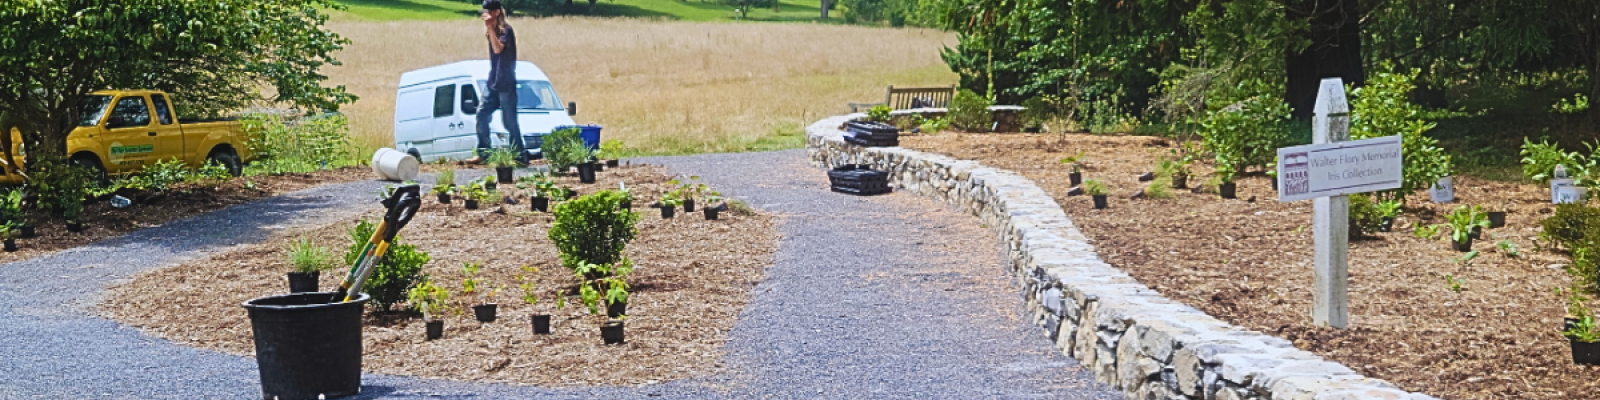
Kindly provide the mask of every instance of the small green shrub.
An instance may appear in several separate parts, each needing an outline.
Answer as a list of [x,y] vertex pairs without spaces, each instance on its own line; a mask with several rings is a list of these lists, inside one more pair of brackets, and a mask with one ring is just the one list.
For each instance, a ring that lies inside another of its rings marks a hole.
[[434,285],[430,279],[425,277],[409,291],[407,300],[409,305],[424,315],[424,319],[430,321],[442,315],[448,307],[446,301],[451,297],[447,289]]
[[584,145],[580,136],[580,129],[576,127],[569,127],[552,131],[545,139],[542,150],[551,167],[558,171],[566,169],[571,166],[587,161],[585,158],[574,158],[576,152],[565,151],[572,147],[582,148]]
[[1083,188],[1088,195],[1095,196],[1103,196],[1109,193],[1108,187],[1104,183],[1099,180],[1094,179],[1091,179],[1083,181]]
[[1489,228],[1489,222],[1487,218],[1487,214],[1483,212],[1481,207],[1473,205],[1465,205],[1457,207],[1446,217],[1452,229],[1451,238],[1454,242],[1461,243],[1470,240],[1470,233],[1475,228]]
[[1558,204],[1555,213],[1541,221],[1542,230],[1541,235],[1547,240],[1568,249],[1574,249],[1590,246],[1592,241],[1597,238],[1590,235],[1600,235],[1600,208],[1589,207],[1577,204]]
[[993,118],[988,108],[992,105],[991,100],[972,91],[963,89],[950,101],[947,111],[947,117],[954,126],[970,132],[986,132],[990,130]]
[[31,173],[27,183],[38,197],[37,206],[42,209],[47,209],[71,221],[76,221],[82,216],[84,197],[89,194],[89,184],[95,180],[92,173],[86,168],[76,167],[58,158],[44,158],[47,156],[37,155],[40,159],[30,164]]
[[[417,251],[414,245],[402,243],[402,237],[396,236],[387,253],[374,269],[364,285],[363,291],[372,297],[372,303],[377,310],[387,312],[392,306],[406,301],[409,290],[420,281],[428,277],[421,273],[423,265],[432,260],[428,253]],[[344,259],[345,265],[353,265],[377,228],[370,220],[363,219],[347,231],[351,242]]]
[[867,113],[867,121],[886,123],[890,121],[892,109],[886,105],[880,104],[871,108]]
[[490,151],[486,161],[489,166],[493,168],[515,168],[518,164],[516,152],[509,148],[498,148]]
[[[1234,174],[1252,166],[1265,167],[1275,158],[1277,149],[1286,143],[1289,108],[1283,101],[1267,96],[1256,96],[1238,103],[1238,107],[1230,107],[1208,113],[1199,123],[1198,132],[1202,139],[1202,148],[1214,154],[1218,171],[1225,166]],[[1232,174],[1218,175],[1227,179],[1224,183],[1231,182]]]
[[640,216],[628,209],[619,209],[619,204],[626,196],[614,190],[603,190],[556,205],[552,211],[556,218],[548,231],[548,236],[556,246],[564,266],[575,270],[585,264],[613,265],[623,260],[622,254],[627,244],[637,236],[636,226]]
[[[1369,79],[1364,87],[1353,89],[1350,105],[1352,115],[1349,128],[1350,139],[1362,139],[1399,135],[1402,139],[1402,186],[1395,190],[1396,195],[1385,197],[1403,200],[1405,195],[1431,187],[1438,179],[1451,175],[1451,159],[1437,144],[1437,140],[1424,135],[1436,125],[1423,119],[1423,107],[1409,101],[1409,97],[1414,88],[1413,81],[1419,71],[1413,70],[1408,72],[1379,72]],[[1387,64],[1382,69],[1391,69]]]
[[1378,206],[1371,197],[1365,194],[1353,194],[1348,197],[1349,203],[1348,216],[1349,226],[1357,229],[1351,231],[1352,236],[1363,232],[1377,232],[1383,220],[1383,216]]
[[348,120],[341,114],[330,114],[304,118],[294,121],[287,121],[277,114],[252,114],[240,121],[249,137],[244,146],[254,155],[255,160],[245,167],[245,175],[276,175],[290,173],[307,173],[322,169],[360,165],[360,150],[352,145],[349,133]]

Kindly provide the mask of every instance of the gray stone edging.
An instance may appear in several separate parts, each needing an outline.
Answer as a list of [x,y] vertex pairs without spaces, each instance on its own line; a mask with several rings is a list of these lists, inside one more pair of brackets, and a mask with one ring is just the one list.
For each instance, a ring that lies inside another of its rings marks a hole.
[[864,164],[889,173],[890,185],[898,190],[951,203],[976,216],[998,232],[1011,260],[1009,267],[1024,290],[1028,310],[1062,352],[1078,360],[1101,381],[1123,391],[1131,399],[1293,399],[1298,400],[1373,399],[1436,399],[1425,394],[1405,392],[1387,381],[1368,378],[1340,364],[1299,349],[1284,339],[1235,327],[1184,304],[1163,297],[1120,270],[1100,260],[1088,238],[1075,227],[1052,196],[1021,175],[975,162],[896,147],[861,147],[843,142],[842,124],[865,113],[825,118],[807,127],[806,149],[809,158],[816,166],[829,167],[846,164]]

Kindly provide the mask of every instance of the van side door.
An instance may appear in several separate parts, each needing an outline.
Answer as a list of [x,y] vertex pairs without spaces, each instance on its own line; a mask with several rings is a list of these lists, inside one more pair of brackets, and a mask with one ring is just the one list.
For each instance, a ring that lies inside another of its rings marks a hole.
[[150,158],[156,151],[158,133],[154,126],[149,104],[144,96],[124,96],[114,102],[105,123],[105,132],[100,141],[103,153],[109,162],[104,167],[109,174],[137,170],[147,163],[151,162]]
[[[434,88],[433,109],[433,128],[434,136],[438,138],[435,143],[436,152],[442,154],[464,152],[470,152],[476,145],[475,136],[467,135],[472,131],[470,125],[457,112],[456,107],[458,92],[458,86],[453,82],[445,82]],[[464,156],[457,154],[451,154],[452,157],[471,157],[470,153]]]

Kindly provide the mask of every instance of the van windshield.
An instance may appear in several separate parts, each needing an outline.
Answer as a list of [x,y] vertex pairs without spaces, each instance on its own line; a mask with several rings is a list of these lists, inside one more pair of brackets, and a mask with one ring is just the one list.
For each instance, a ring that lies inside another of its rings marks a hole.
[[89,95],[80,100],[78,109],[80,117],[79,126],[95,126],[104,116],[113,97],[105,95]]
[[[517,109],[522,110],[555,111],[564,110],[550,83],[546,81],[518,80],[516,87],[518,102]],[[486,81],[478,81],[478,87],[487,88]],[[485,93],[487,89],[483,89]]]

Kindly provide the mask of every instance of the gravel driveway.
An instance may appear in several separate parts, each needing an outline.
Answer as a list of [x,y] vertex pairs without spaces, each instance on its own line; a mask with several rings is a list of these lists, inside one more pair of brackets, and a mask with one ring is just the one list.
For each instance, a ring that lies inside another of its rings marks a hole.
[[[1026,320],[1018,294],[1004,270],[997,240],[975,219],[928,200],[900,194],[860,198],[828,192],[825,172],[806,164],[803,149],[777,152],[718,154],[634,160],[663,164],[673,171],[694,175],[722,193],[781,216],[782,239],[775,261],[731,332],[722,371],[714,376],[635,387],[549,388],[442,381],[368,374],[360,398],[410,399],[593,398],[712,398],[1119,399],[1122,395],[1097,382],[1073,360],[1054,350],[1042,331]],[[140,271],[180,262],[240,244],[260,241],[283,229],[329,223],[367,209],[380,182],[360,182],[313,189],[234,207],[46,257],[0,266],[0,399],[55,399],[260,398],[254,360],[171,344],[93,315],[91,308],[104,286]]]

